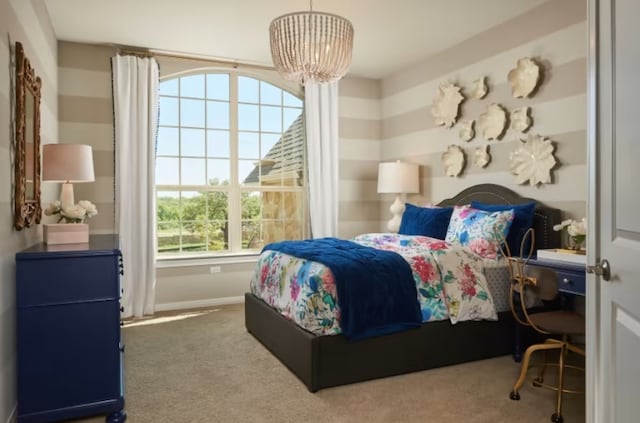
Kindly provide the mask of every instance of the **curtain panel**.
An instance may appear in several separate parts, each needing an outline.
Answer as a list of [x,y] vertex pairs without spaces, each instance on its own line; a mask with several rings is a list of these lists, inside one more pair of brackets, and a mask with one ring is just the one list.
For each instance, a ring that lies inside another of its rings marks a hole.
[[322,83],[308,80],[305,84],[305,111],[309,196],[310,220],[313,238],[336,237],[338,232],[338,82]]
[[124,308],[123,317],[140,317],[154,313],[155,293],[156,217],[155,198],[155,149],[158,124],[159,102],[159,68],[155,59],[118,55],[112,58],[112,70],[114,109],[115,141],[115,190],[116,226],[120,239],[120,247],[123,255],[124,269],[122,280],[123,295],[122,304]]

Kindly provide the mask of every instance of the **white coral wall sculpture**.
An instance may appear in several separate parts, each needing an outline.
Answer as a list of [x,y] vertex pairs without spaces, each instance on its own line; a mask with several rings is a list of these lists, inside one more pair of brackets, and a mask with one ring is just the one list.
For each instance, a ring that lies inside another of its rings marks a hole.
[[470,141],[474,138],[475,134],[474,125],[475,124],[475,120],[470,120],[466,121],[462,121],[461,123],[461,127],[459,132],[459,136],[461,140],[469,142]]
[[459,106],[464,99],[459,87],[449,82],[440,84],[437,95],[433,100],[431,112],[437,125],[449,128],[455,123],[459,112]]
[[499,138],[505,130],[506,122],[506,111],[499,105],[494,103],[489,106],[486,111],[479,116],[477,123],[477,129],[485,139],[490,140]]
[[488,92],[488,88],[486,82],[486,77],[481,77],[473,82],[470,92],[470,97],[474,99],[481,99],[485,97]]
[[511,70],[508,74],[508,80],[511,86],[513,97],[522,98],[529,96],[535,89],[538,83],[540,75],[540,70],[538,65],[530,58],[522,58],[517,61],[517,67]]
[[532,186],[551,182],[551,169],[555,166],[556,162],[554,155],[554,146],[551,140],[542,136],[538,135],[529,134],[527,140],[520,140],[522,143],[510,155],[510,170],[516,177],[517,184],[523,184],[527,182]]
[[491,157],[489,153],[489,144],[484,146],[480,146],[475,148],[474,153],[473,163],[478,167],[483,168],[487,166],[491,161]]
[[531,119],[529,113],[530,108],[527,106],[521,108],[515,109],[510,113],[511,128],[519,132],[526,132],[531,125]]
[[465,158],[464,151],[458,146],[454,145],[450,145],[447,150],[442,156],[443,163],[446,176],[455,177],[459,175],[463,169],[465,164]]

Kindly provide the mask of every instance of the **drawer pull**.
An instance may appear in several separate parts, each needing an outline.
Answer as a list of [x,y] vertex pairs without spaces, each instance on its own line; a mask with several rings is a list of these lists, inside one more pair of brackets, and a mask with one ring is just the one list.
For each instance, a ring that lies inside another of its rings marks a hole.
[[124,306],[121,306],[120,308],[120,312],[123,313],[124,311]]
[[571,282],[571,280],[567,278],[563,278],[562,281],[565,284],[570,284]]

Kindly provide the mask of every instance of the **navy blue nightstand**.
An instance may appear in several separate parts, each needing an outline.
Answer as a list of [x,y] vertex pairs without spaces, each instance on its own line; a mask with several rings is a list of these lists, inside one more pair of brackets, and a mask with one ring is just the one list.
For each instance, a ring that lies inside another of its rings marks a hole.
[[17,353],[18,357],[18,422],[51,422],[87,416],[105,414],[110,423],[122,422],[127,418],[124,412],[123,347],[120,330],[120,278],[122,264],[118,238],[114,235],[91,236],[89,244],[57,245],[38,244],[16,254]]

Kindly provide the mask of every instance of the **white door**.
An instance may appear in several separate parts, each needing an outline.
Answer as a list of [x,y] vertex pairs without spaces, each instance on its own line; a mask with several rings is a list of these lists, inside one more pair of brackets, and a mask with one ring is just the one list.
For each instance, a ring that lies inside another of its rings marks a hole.
[[606,423],[640,423],[640,23],[640,0],[589,0],[590,55],[589,84],[589,233],[588,260],[591,265],[599,264],[606,259],[610,265],[610,278],[589,274],[587,288],[587,417],[589,422]]

